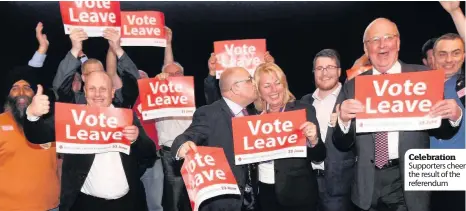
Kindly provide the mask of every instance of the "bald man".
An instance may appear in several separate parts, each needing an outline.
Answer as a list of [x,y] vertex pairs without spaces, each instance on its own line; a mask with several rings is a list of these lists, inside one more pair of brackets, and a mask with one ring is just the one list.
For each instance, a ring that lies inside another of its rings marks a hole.
[[[142,171],[141,167],[148,163],[153,164],[156,154],[155,145],[146,134],[135,114],[133,114],[133,125],[124,127],[123,136],[131,141],[130,155],[118,152],[110,152],[95,154],[64,154],[63,160],[60,203],[59,210],[64,211],[79,211],[83,210],[90,211],[110,210],[115,211],[139,210],[143,211],[147,210],[146,198],[141,180]],[[55,141],[55,127],[54,115],[42,116],[49,113],[49,102],[47,96],[43,95],[40,87],[26,111],[27,117],[24,124],[24,132],[30,143],[41,144]],[[84,90],[87,106],[96,107],[114,107],[112,103],[115,92],[110,76],[101,70],[89,74],[86,79]]]
[[173,143],[172,148],[172,154],[179,158],[184,158],[188,150],[195,149],[197,145],[219,147],[223,148],[228,161],[240,189],[241,196],[229,195],[214,198],[201,204],[199,211],[217,210],[230,211],[236,211],[241,210],[247,175],[247,165],[235,165],[233,146],[232,127],[231,118],[250,114],[254,114],[254,111],[245,111],[246,106],[253,102],[257,99],[257,95],[252,77],[244,68],[235,67],[224,71],[220,79],[220,87],[222,98],[214,103],[200,107],[194,114],[192,123],[187,130],[177,137]]
[[[339,149],[345,151],[350,150],[355,146],[358,158],[356,165],[356,174],[352,189],[352,202],[363,210],[394,210],[424,211],[429,210],[429,192],[417,191],[404,191],[404,169],[405,165],[404,156],[409,149],[429,149],[429,135],[444,139],[449,139],[457,133],[462,113],[457,103],[453,100],[441,100],[432,107],[432,115],[441,116],[443,120],[440,128],[421,131],[400,131],[369,133],[355,133],[355,114],[363,111],[362,103],[354,99],[355,93],[355,80],[351,79],[344,86],[336,103],[341,105],[337,125],[334,131],[333,138],[334,145]],[[360,75],[370,75],[393,74],[429,70],[424,66],[406,64],[398,60],[400,45],[400,36],[396,24],[385,18],[379,18],[370,23],[365,32],[363,40],[365,53],[371,61],[372,68]]]

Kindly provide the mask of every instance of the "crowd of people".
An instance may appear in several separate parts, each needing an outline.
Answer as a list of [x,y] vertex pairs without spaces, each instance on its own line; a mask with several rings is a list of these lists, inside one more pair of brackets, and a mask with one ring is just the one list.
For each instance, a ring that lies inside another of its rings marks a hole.
[[[363,104],[355,98],[355,81],[352,77],[343,83],[339,81],[342,71],[339,52],[333,49],[323,49],[314,56],[312,68],[317,89],[299,99],[291,93],[286,78],[286,72],[279,67],[270,53],[265,54],[264,63],[258,66],[253,75],[240,66],[226,69],[217,81],[215,69],[217,62],[215,54],[208,58],[208,74],[204,81],[204,91],[207,105],[198,108],[191,117],[168,117],[146,122],[142,119],[137,80],[149,77],[147,73],[139,69],[120,45],[120,34],[114,29],[104,30],[103,37],[109,42],[105,66],[99,60],[87,57],[82,44],[90,38],[83,29],[74,28],[69,35],[72,47],[59,64],[52,87],[43,87],[38,79],[49,45],[47,37],[42,31],[44,27],[40,22],[35,29],[39,47],[27,65],[15,68],[8,77],[8,84],[11,88],[5,104],[5,111],[0,117],[0,211],[92,211],[96,210],[127,211],[186,211],[192,208],[180,170],[184,158],[189,151],[196,151],[198,146],[222,147],[240,190],[241,195],[222,195],[204,201],[200,206],[200,211],[347,211],[360,210],[383,211],[432,211],[431,201],[459,199],[441,210],[452,210],[458,206],[464,208],[464,192],[404,191],[404,154],[410,149],[449,148],[465,148],[464,98],[465,18],[458,1],[440,3],[451,16],[459,33],[448,33],[440,37],[429,39],[422,48],[422,65],[407,64],[399,59],[401,35],[395,23],[385,18],[377,18],[368,25],[362,38],[365,54],[354,63],[353,69],[366,68],[362,75],[396,74],[440,69],[445,72],[444,98],[432,106],[430,115],[442,117],[440,128],[420,131],[407,131],[356,133],[354,120],[357,113],[364,112]],[[95,154],[57,154],[55,144],[55,102],[78,104],[93,107],[131,108],[134,113],[133,125],[125,127],[122,132],[124,137],[131,141],[131,153],[110,152]],[[306,110],[306,121],[300,128],[307,141],[307,158],[286,158],[245,165],[235,165],[232,129],[232,117],[302,110]],[[174,60],[172,45],[173,32],[166,26],[166,45],[162,72],[155,77],[161,80],[184,75],[183,66]]]

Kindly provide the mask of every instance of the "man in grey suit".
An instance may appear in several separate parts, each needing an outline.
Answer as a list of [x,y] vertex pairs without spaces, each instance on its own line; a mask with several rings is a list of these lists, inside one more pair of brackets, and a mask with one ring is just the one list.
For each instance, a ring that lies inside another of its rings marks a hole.
[[[363,112],[364,108],[360,101],[354,100],[355,92],[355,83],[353,78],[345,84],[337,101],[339,110],[338,123],[334,131],[333,142],[338,149],[347,150],[355,146],[357,155],[355,175],[351,196],[353,203],[363,210],[424,211],[429,211],[430,193],[425,191],[404,191],[404,155],[408,149],[429,149],[429,134],[445,140],[451,137],[457,132],[463,114],[458,104],[453,100],[442,100],[434,104],[431,109],[431,116],[441,116],[442,124],[438,129],[421,131],[402,131],[367,133],[356,133],[354,120],[356,113]],[[398,60],[398,55],[400,44],[399,34],[396,24],[387,19],[380,18],[373,21],[366,29],[363,40],[365,53],[371,61],[373,68],[363,73],[365,75],[393,74],[428,70],[423,66],[405,64]]]

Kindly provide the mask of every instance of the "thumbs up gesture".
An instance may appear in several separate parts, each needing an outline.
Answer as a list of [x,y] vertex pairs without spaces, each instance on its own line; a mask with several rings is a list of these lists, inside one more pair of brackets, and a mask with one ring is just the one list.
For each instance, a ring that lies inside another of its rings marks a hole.
[[31,103],[28,107],[27,111],[27,115],[35,116],[36,117],[40,117],[49,112],[50,108],[50,103],[48,97],[48,96],[43,94],[43,87],[40,85],[38,85],[36,94],[33,98]]

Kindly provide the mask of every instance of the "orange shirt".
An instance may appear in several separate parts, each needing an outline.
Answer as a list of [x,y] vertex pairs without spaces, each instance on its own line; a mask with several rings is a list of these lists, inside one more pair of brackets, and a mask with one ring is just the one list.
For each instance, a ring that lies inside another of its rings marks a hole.
[[59,202],[59,181],[57,173],[57,161],[55,143],[49,146],[32,144],[27,141],[22,131],[17,125],[11,113],[6,112],[0,115],[0,211],[44,211],[57,207]]

